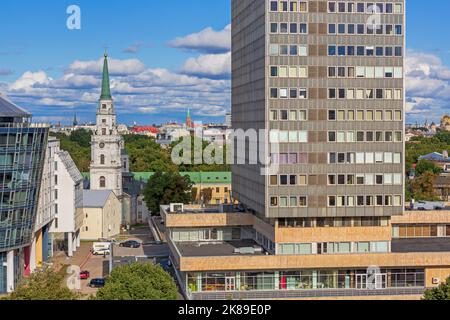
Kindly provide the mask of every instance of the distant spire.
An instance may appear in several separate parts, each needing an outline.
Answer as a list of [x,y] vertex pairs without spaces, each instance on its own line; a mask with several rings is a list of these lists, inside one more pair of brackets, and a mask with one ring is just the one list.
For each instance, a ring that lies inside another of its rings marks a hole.
[[102,80],[102,87],[100,100],[112,100],[112,98],[110,88],[109,72],[108,65],[108,55],[106,51],[105,50],[104,57],[103,73]]
[[186,126],[190,128],[191,126],[192,128],[192,121],[190,113],[190,108],[188,108],[186,119]]
[[73,126],[77,126],[78,124],[77,117],[76,113],[74,113]]

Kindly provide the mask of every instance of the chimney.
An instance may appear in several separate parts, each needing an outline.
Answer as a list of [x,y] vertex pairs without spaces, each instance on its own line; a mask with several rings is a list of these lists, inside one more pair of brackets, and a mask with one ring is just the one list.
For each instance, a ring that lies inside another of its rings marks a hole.
[[444,152],[443,150],[443,155],[444,159],[448,159],[449,158],[449,154],[447,150],[445,150]]

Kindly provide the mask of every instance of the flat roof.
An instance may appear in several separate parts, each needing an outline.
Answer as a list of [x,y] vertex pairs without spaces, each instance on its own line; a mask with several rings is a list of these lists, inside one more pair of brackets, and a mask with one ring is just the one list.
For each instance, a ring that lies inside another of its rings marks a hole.
[[237,241],[214,242],[210,243],[206,242],[177,242],[176,245],[182,257],[197,257],[220,256],[260,256],[265,254],[263,249],[263,252],[257,252],[254,254],[239,254],[235,253],[235,249],[242,248],[255,247],[260,248],[261,246],[257,244],[254,240],[241,240]]

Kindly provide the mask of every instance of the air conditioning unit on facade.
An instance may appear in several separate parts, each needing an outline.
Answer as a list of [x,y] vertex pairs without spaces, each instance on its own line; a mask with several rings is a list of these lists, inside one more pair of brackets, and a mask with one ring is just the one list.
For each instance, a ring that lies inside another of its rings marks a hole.
[[439,278],[432,278],[432,284],[435,285],[439,285],[441,282]]

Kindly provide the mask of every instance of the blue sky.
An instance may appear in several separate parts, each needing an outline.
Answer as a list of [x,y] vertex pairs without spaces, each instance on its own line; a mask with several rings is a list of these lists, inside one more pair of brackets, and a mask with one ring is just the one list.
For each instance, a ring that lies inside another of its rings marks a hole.
[[[94,120],[99,85],[98,68],[105,45],[111,57],[112,86],[121,122],[130,123],[149,124],[172,120],[182,120],[189,106],[196,120],[221,122],[230,105],[229,46],[230,0],[173,0],[169,2],[160,0],[109,0],[55,1],[20,0],[16,1],[1,1],[0,10],[0,92],[4,92],[15,102],[33,112],[36,120],[70,122],[75,112],[82,121]],[[409,121],[438,120],[440,113],[450,112],[450,31],[447,24],[450,2],[439,0],[409,0],[407,5],[408,15],[408,99]],[[73,3],[81,7],[81,30],[67,30],[66,25],[67,16],[66,8]]]

